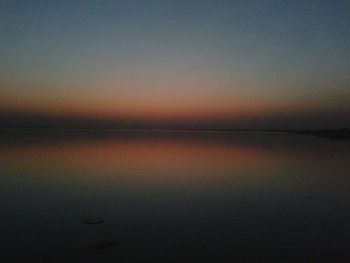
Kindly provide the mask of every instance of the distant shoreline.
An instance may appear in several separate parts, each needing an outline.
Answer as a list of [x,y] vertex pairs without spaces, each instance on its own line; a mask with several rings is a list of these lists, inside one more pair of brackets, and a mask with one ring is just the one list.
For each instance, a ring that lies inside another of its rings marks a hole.
[[20,130],[18,129],[43,130],[44,129],[57,130],[111,130],[129,132],[160,132],[179,133],[183,132],[200,133],[267,133],[284,134],[288,133],[291,134],[310,135],[335,140],[350,140],[350,128],[334,129],[311,129],[279,130],[250,130],[246,129],[226,130],[216,130],[176,129],[132,129],[110,128],[102,128],[80,127],[27,127],[21,126],[23,127],[0,127],[0,130],[8,130],[13,129]]
[[314,136],[321,137],[334,140],[350,140],[350,129],[348,128],[345,128],[341,129],[333,129],[313,130],[303,130],[295,131],[295,133],[305,135],[310,135]]
[[214,130],[196,129],[149,129],[127,128],[101,128],[81,127],[0,127],[0,131],[2,129],[44,129],[71,130],[107,130],[126,131],[130,131],[151,132],[233,132],[242,133],[240,132],[247,133],[284,133],[293,132],[293,130],[253,130],[248,129],[222,130],[217,129],[219,130],[212,129]]

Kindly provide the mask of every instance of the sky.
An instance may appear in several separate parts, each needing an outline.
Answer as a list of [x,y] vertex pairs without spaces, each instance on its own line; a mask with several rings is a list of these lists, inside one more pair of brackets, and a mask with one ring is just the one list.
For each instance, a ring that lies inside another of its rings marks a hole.
[[59,126],[82,127],[145,128],[237,129],[336,128],[350,127],[350,2],[337,0],[284,1],[260,0],[231,1],[227,0],[139,0],[101,1],[83,0],[71,1],[29,0],[0,0],[0,127],[17,126]]

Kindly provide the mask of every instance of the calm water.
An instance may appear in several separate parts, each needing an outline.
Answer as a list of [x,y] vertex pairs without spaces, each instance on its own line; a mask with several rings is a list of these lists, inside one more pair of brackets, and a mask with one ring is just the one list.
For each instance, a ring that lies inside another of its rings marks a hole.
[[[347,262],[350,257],[350,142],[330,140],[308,136],[286,134],[238,133],[135,132],[67,130],[0,130],[0,238],[1,246],[0,261],[30,260],[40,262],[69,261],[122,262],[226,262],[238,261]],[[101,250],[93,248],[95,241],[104,239],[118,241],[120,245]],[[87,225],[80,223],[83,218],[104,217],[105,223],[97,225]]]

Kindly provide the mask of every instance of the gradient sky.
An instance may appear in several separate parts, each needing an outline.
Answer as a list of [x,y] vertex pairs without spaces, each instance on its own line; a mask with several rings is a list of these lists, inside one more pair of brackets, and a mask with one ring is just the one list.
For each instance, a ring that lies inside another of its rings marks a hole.
[[313,128],[350,126],[350,1],[275,1],[267,0],[255,1],[181,0],[135,1],[131,0],[111,1],[82,1],[1,0],[0,8],[0,126],[23,125],[89,125],[121,127],[260,128]]

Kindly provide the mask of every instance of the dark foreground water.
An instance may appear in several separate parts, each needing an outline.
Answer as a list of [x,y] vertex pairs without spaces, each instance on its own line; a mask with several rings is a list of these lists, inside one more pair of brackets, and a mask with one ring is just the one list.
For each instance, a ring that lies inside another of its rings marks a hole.
[[[302,135],[251,133],[146,132],[67,130],[8,130],[0,130],[0,261],[69,262],[243,262],[350,262],[350,142],[330,140]],[[99,250],[93,246],[100,240],[118,241],[118,245]],[[96,225],[82,224],[81,219],[103,217],[106,222]]]

